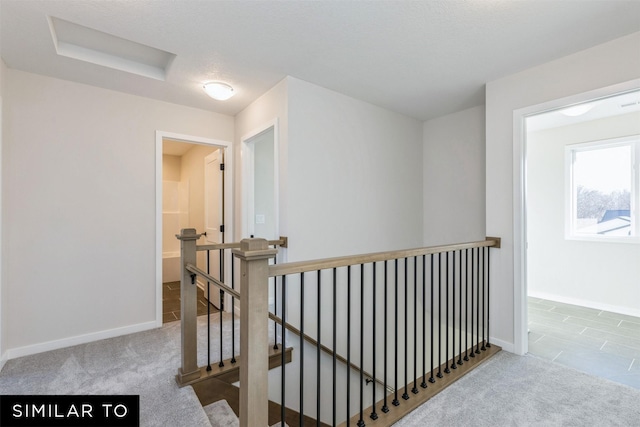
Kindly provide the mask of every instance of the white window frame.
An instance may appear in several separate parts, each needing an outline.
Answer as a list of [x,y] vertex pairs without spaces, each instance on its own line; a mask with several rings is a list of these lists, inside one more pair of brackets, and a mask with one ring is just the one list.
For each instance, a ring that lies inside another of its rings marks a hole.
[[[565,145],[565,239],[598,242],[625,243],[640,243],[640,135],[633,135],[624,137]],[[631,149],[631,199],[630,204],[631,226],[631,236],[586,235],[575,233],[576,203],[576,191],[573,178],[573,167],[576,152],[618,147],[628,145]]]

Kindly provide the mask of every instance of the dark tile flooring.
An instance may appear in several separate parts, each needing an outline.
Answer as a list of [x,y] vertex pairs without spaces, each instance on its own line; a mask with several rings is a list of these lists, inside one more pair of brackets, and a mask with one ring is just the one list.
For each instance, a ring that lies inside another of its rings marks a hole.
[[[180,320],[180,282],[170,282],[166,283],[163,283],[163,323],[165,323]],[[198,302],[197,315],[199,316],[207,314],[207,301],[202,290],[198,287]],[[219,312],[215,306],[211,304],[211,313]]]
[[536,356],[556,362],[581,371],[640,389],[640,318],[589,308],[529,297],[528,301],[529,329],[529,353]]

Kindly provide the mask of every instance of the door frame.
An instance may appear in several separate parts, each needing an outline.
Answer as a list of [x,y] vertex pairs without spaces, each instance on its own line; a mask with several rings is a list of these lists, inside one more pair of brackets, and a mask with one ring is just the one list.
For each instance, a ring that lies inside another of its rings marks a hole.
[[[254,191],[254,154],[250,144],[252,139],[273,128],[274,160],[274,188],[275,214],[276,222],[275,227],[276,235],[280,234],[279,169],[279,130],[278,117],[265,123],[246,134],[241,137],[241,151],[242,167],[241,190],[243,206],[241,214],[242,225],[240,230],[242,238],[249,237],[250,221],[253,217],[254,213],[253,193]],[[281,261],[281,256],[278,256],[278,260]]]
[[[224,204],[225,236],[234,236],[233,217],[233,180],[234,176],[233,165],[233,142],[221,140],[156,130],[156,158],[155,177],[156,187],[155,222],[156,226],[155,237],[156,242],[155,249],[156,277],[156,327],[162,327],[162,316],[162,194],[162,173],[163,139],[170,139],[192,144],[207,145],[224,149],[225,174],[224,187]],[[230,260],[224,260],[228,264],[230,269]]]
[[526,188],[527,159],[526,152],[526,126],[525,121],[527,117],[549,111],[555,110],[628,91],[635,90],[640,86],[640,78],[629,81],[530,106],[515,110],[513,114],[513,234],[513,247],[514,313],[514,354],[523,355],[528,352],[528,314],[527,297],[528,293],[527,274],[527,211]]

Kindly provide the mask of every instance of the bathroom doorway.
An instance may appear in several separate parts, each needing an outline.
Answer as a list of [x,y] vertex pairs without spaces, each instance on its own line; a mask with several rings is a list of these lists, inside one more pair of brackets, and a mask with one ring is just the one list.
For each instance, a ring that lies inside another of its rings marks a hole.
[[[180,281],[181,277],[180,242],[174,237],[184,228],[194,228],[203,235],[198,242],[200,245],[224,240],[224,234],[232,234],[232,224],[231,203],[224,203],[231,193],[231,167],[220,166],[232,156],[230,142],[157,132],[156,149],[157,172],[156,177],[157,198],[156,202],[157,316],[157,324],[180,320]],[[198,315],[216,311],[221,306],[217,292],[211,291],[211,308],[209,304],[206,282],[198,281]],[[215,219],[221,223],[216,225],[216,236],[209,236],[208,230],[214,227],[206,220],[213,210]],[[207,162],[213,155],[218,161],[218,174],[213,174],[207,167]],[[199,252],[197,258],[197,266],[203,269],[207,269],[207,260],[204,252]],[[212,268],[212,275],[216,277],[217,268]],[[207,192],[215,195],[207,197]],[[230,176],[225,181],[224,175]]]

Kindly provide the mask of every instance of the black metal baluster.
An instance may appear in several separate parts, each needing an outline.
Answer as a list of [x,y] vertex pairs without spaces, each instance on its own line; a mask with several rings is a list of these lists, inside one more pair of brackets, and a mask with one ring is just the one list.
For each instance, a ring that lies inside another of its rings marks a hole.
[[452,311],[452,329],[453,327],[452,336],[452,356],[451,369],[457,369],[455,357],[455,346],[456,342],[455,337],[455,319],[456,321],[455,312],[456,305],[455,300],[456,292],[455,294],[456,282],[456,253],[454,250],[452,253],[452,299],[451,303]]
[[490,327],[489,329],[490,321],[490,255],[491,251],[490,248],[487,248],[487,342],[486,346],[489,348],[491,347],[490,342]]
[[[206,370],[211,372],[211,318],[210,320],[211,313],[210,306],[211,308],[210,297],[210,283],[211,282],[207,281],[207,366]],[[206,254],[207,258],[206,262],[207,274],[210,274],[210,260],[209,256],[211,251],[207,249]],[[222,313],[219,314],[222,316]]]
[[[469,348],[468,344],[469,334],[469,322],[470,318],[469,313],[469,271],[470,273],[469,264],[469,249],[465,249],[465,267],[466,265],[465,274],[465,354],[464,361],[469,361],[469,354],[468,350]],[[473,330],[471,327],[471,333]]]
[[300,281],[301,285],[300,290],[300,372],[299,376],[300,380],[300,415],[299,420],[300,422],[299,427],[304,427],[304,337],[304,275],[304,271],[300,275]]
[[482,345],[481,350],[486,352],[485,339],[485,330],[486,326],[485,315],[485,276],[486,272],[485,267],[485,253],[486,247],[482,247],[482,267],[483,265],[482,272]]
[[388,355],[387,357],[388,343],[388,275],[387,277],[388,269],[388,261],[385,259],[384,268],[384,335],[384,401],[383,405],[381,409],[383,413],[389,412],[389,408],[387,404],[387,384],[388,370],[387,363]]
[[[277,301],[277,280],[274,276],[273,281],[274,293],[273,291],[274,299],[274,315],[277,316],[277,306],[278,308]],[[274,350],[278,350],[277,335],[277,322],[274,321],[274,344],[273,348]]]
[[422,255],[422,295],[423,299],[422,312],[422,321],[423,325],[422,332],[422,363],[423,361],[422,367],[423,377],[421,385],[422,388],[427,388],[426,375],[426,255]]
[[347,417],[346,419],[348,424],[351,417],[350,408],[350,390],[351,380],[350,382],[351,374],[351,268],[350,264],[347,268],[347,337],[347,382],[346,404],[347,410]]
[[408,388],[409,381],[408,376],[408,258],[405,258],[404,267],[404,333],[404,379],[405,383],[404,392],[402,396],[403,400],[408,400],[409,396],[407,392]]
[[474,288],[475,268],[476,268],[474,260],[475,256],[475,248],[472,248],[471,251],[471,297],[470,301],[471,305],[471,349],[469,356],[473,358],[475,357],[474,350],[474,308]]
[[372,342],[372,386],[373,384],[372,393],[372,412],[369,417],[375,420],[379,418],[376,412],[376,355],[377,351],[376,346],[376,299],[377,295],[376,290],[376,281],[377,277],[376,272],[376,263],[374,262],[372,266],[373,272],[372,295],[372,329],[373,333]]
[[476,263],[477,267],[476,272],[477,277],[476,278],[476,283],[477,289],[476,296],[477,294],[476,301],[476,348],[475,353],[478,354],[480,353],[480,348],[479,344],[480,336],[480,291],[480,248],[477,248],[476,255]]
[[286,360],[286,344],[285,335],[286,313],[286,276],[283,275],[281,279],[281,311],[282,315],[281,317],[282,321],[281,330],[281,342],[282,346],[281,353],[281,425],[285,425],[285,408],[286,386],[285,370]]
[[317,270],[317,275],[317,342],[317,373],[316,408],[317,412],[316,415],[317,425],[318,427],[322,424],[320,423],[321,397],[321,330],[321,312],[320,308],[321,300],[321,270]]
[[417,286],[417,257],[414,257],[414,293],[413,297],[414,303],[414,342],[414,376],[413,374],[414,381],[414,385],[412,389],[412,393],[417,394],[419,391],[417,387],[417,350],[418,346],[417,335],[417,327],[418,329],[417,320],[417,303],[418,299]]
[[443,378],[441,367],[442,365],[441,360],[442,354],[441,350],[442,344],[441,334],[442,330],[442,318],[441,301],[441,297],[442,273],[442,264],[441,253],[438,253],[438,317],[439,321],[438,336],[438,372],[436,376],[439,378]]
[[336,397],[337,393],[336,370],[336,363],[337,327],[337,283],[336,279],[337,269],[333,268],[333,314],[332,318],[333,326],[332,334],[333,332],[332,363],[333,394],[332,399],[332,415],[333,425],[336,425]]
[[398,261],[399,260],[395,259],[395,281],[394,285],[395,291],[395,296],[394,300],[395,308],[394,312],[395,316],[395,349],[394,347],[395,377],[394,381],[395,383],[395,395],[392,404],[397,407],[400,403],[398,399],[398,334]]
[[449,366],[449,307],[449,252],[445,252],[445,291],[445,328],[446,326],[445,335],[445,368],[444,372],[448,374],[451,372]]
[[[235,298],[236,297],[232,296],[232,353],[231,364],[235,364],[237,361],[235,357]],[[235,277],[234,258],[232,254],[231,259],[231,285],[232,289],[235,289]]]
[[462,344],[463,322],[463,311],[462,296],[463,274],[463,253],[461,249],[459,252],[459,356],[457,361],[458,365],[463,365],[462,357],[463,351]]
[[359,380],[360,388],[360,418],[357,424],[358,427],[364,427],[365,425],[363,413],[364,406],[363,391],[364,384],[363,373],[364,341],[364,264],[361,264],[360,275],[361,282],[360,291],[360,373],[360,382]]
[[[221,288],[219,292],[220,298],[220,314],[219,318],[220,330],[220,358],[219,367],[224,367],[223,356],[223,322],[224,296],[224,292]],[[219,249],[219,260],[220,264],[219,268],[220,274],[220,281],[224,283],[224,254],[222,249]]]
[[430,284],[431,298],[430,305],[431,319],[430,324],[431,334],[431,343],[430,347],[431,353],[431,366],[429,382],[435,383],[434,374],[434,329],[433,331],[434,323],[434,254],[430,254],[430,262],[431,266],[430,273]]

